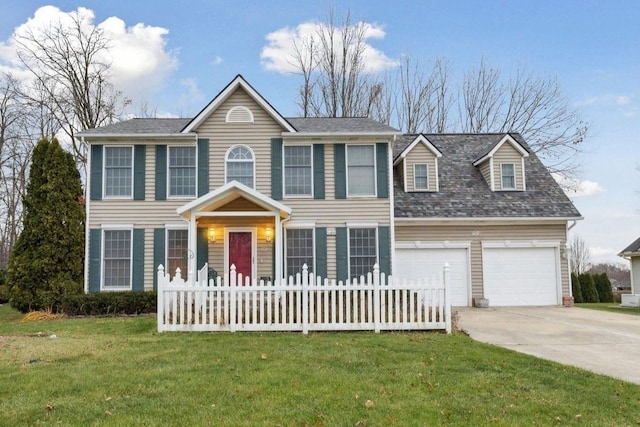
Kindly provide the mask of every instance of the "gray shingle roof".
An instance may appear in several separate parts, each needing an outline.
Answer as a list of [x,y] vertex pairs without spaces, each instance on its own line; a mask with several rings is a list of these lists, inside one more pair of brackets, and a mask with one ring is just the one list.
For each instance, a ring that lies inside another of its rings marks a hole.
[[640,238],[636,240],[627,247],[621,251],[621,254],[625,253],[629,253],[640,252]]
[[327,118],[322,117],[318,118],[286,118],[286,120],[300,132],[319,133],[323,132],[338,133],[384,133],[391,132],[400,133],[400,131],[394,128],[369,118]]
[[178,133],[190,122],[191,118],[136,118],[132,119],[93,129],[90,129],[82,132],[83,135],[122,134],[169,134]]
[[[531,154],[525,158],[526,191],[492,192],[479,169],[472,164],[504,137],[503,134],[425,134],[426,138],[442,152],[443,156],[438,159],[439,192],[430,193],[426,192],[407,193],[403,190],[401,177],[394,173],[394,209],[396,218],[555,218],[577,218],[582,216],[519,134],[510,134]],[[418,135],[405,135],[397,141],[394,147],[394,159],[404,150]]]

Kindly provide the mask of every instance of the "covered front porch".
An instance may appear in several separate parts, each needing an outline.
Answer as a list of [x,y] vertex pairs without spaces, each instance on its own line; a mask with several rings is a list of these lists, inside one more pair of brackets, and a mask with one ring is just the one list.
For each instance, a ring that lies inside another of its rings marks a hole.
[[207,264],[211,278],[228,274],[232,264],[244,280],[271,280],[278,277],[283,277],[283,222],[290,218],[292,209],[240,183],[233,181],[177,209],[178,214],[188,223],[188,271],[190,276]]

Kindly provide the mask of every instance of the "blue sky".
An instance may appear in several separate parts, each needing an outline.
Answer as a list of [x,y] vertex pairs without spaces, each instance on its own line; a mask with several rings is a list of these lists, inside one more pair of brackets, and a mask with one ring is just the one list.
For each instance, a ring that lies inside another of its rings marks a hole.
[[268,69],[260,54],[267,45],[267,35],[323,18],[330,4],[334,5],[339,16],[349,7],[355,19],[362,19],[376,28],[382,37],[367,40],[380,55],[394,62],[407,53],[425,65],[437,57],[445,57],[451,62],[453,74],[459,77],[465,68],[476,66],[482,57],[508,77],[520,64],[540,77],[556,76],[572,104],[580,108],[591,129],[582,154],[582,191],[571,198],[585,218],[571,231],[580,235],[590,245],[593,261],[621,262],[615,254],[640,235],[640,96],[640,2],[634,1],[405,1],[276,1],[217,1],[213,0],[140,2],[134,1],[60,1],[4,0],[0,20],[0,67],[9,65],[10,35],[45,5],[53,5],[66,13],[83,6],[94,13],[93,22],[97,25],[112,17],[120,18],[108,21],[114,30],[120,31],[126,46],[139,48],[126,56],[118,72],[122,86],[138,102],[148,102],[159,114],[189,116],[195,114],[237,74],[241,74],[284,116],[296,115],[294,97],[298,82],[295,77]]

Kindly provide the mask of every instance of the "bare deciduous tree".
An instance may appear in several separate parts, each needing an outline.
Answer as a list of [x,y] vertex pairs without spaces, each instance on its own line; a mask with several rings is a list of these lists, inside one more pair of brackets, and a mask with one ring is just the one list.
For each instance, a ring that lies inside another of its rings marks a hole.
[[576,274],[581,274],[586,272],[590,266],[590,252],[587,244],[579,235],[575,235],[571,238],[568,250],[569,250],[569,258],[571,271]]
[[74,155],[79,162],[86,161],[86,148],[74,137],[79,130],[94,128],[112,122],[117,115],[121,95],[113,89],[109,77],[109,64],[104,61],[105,53],[109,47],[107,39],[101,29],[85,22],[79,12],[69,14],[70,22],[64,23],[60,20],[45,28],[37,28],[27,27],[13,36],[20,61],[32,74],[40,93],[39,100],[46,102],[45,107],[49,109],[55,118],[59,127],[71,138]]

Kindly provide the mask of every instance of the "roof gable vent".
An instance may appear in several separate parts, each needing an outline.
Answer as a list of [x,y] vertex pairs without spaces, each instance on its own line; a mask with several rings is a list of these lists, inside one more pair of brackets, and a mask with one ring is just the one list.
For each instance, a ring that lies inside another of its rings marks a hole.
[[253,123],[254,119],[253,115],[250,109],[246,107],[242,106],[235,106],[228,111],[226,117],[226,123]]

